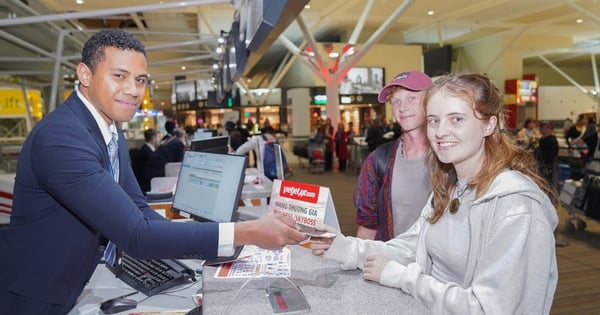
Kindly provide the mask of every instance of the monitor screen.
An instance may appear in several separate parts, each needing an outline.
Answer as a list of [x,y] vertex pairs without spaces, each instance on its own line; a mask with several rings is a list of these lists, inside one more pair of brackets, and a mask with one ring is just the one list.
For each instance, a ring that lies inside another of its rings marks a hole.
[[196,140],[192,141],[190,147],[191,151],[202,152],[206,152],[224,154],[228,154],[229,148],[229,136],[218,136],[209,138]]
[[276,167],[277,179],[284,180],[285,169],[284,168],[283,153],[281,145],[275,142],[274,146]]
[[172,211],[198,221],[213,222],[232,222],[237,220],[237,211],[243,186],[246,162],[247,156],[217,154],[205,152],[186,151],[183,160],[173,200]]

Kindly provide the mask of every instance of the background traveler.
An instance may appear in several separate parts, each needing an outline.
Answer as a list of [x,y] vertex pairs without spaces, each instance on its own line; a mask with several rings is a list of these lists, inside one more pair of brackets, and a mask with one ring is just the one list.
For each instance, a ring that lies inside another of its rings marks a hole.
[[373,152],[369,154],[363,163],[353,196],[357,211],[355,219],[358,225],[357,237],[368,239],[388,240],[405,231],[418,219],[420,212],[432,189],[427,173],[427,169],[425,157],[430,148],[426,135],[425,114],[421,102],[426,90],[431,84],[431,79],[424,73],[420,71],[409,71],[400,73],[387,85],[380,91],[378,98],[381,103],[388,102],[392,104],[392,111],[395,119],[402,128],[404,134],[395,141],[381,145]]

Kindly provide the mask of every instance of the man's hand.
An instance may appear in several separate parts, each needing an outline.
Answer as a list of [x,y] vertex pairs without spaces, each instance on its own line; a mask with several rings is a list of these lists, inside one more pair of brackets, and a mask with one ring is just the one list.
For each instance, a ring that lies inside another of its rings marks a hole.
[[287,217],[276,215],[271,215],[255,220],[235,223],[234,246],[245,245],[254,245],[266,249],[280,249],[287,245],[295,245],[306,239],[305,235],[297,230],[295,225],[295,221]]
[[363,277],[367,280],[375,281],[376,282],[380,282],[381,273],[386,265],[390,260],[390,259],[384,256],[376,255],[378,256],[368,256],[366,261],[363,267]]

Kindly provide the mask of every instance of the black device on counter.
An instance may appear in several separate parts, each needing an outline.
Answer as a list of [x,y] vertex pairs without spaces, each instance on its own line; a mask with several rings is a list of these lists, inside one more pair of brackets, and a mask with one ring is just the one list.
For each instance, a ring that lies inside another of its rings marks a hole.
[[110,299],[101,303],[100,309],[103,314],[113,314],[133,309],[137,307],[137,301],[123,297],[119,297]]
[[229,148],[229,143],[230,139],[229,136],[217,136],[215,137],[211,137],[205,139],[193,140],[190,147],[191,151],[206,152],[222,154],[228,154]]
[[173,259],[156,259],[146,260],[134,258],[117,249],[117,264],[113,266],[106,265],[108,269],[116,275],[120,279],[136,290],[148,296],[155,295],[177,285],[185,283],[189,281],[195,281],[195,271],[190,268],[181,261]]

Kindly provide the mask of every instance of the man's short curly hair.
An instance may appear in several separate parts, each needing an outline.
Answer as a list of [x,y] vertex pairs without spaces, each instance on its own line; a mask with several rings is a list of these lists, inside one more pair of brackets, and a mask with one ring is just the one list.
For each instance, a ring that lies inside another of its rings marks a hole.
[[92,72],[94,72],[98,63],[104,60],[105,55],[104,53],[106,47],[112,47],[124,50],[133,50],[142,53],[146,57],[146,53],[145,48],[141,41],[135,37],[132,33],[119,29],[106,29],[98,32],[91,36],[85,44],[82,53],[82,62],[88,66]]

